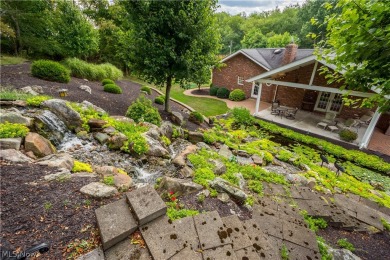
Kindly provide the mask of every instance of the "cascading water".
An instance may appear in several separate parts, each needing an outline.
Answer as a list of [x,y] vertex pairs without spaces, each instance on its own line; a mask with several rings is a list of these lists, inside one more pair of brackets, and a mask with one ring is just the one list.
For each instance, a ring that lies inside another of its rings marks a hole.
[[64,122],[59,119],[55,114],[48,110],[43,110],[40,114],[35,117],[38,122],[41,124],[37,124],[37,125],[41,132],[44,132],[48,139],[57,146],[61,143],[66,135],[70,133],[70,132],[64,123]]
[[156,179],[162,176],[161,172],[159,171],[154,171],[156,172],[149,171],[144,168],[140,168],[136,167],[135,169],[136,173],[136,182],[139,183],[151,183],[151,184],[155,183]]

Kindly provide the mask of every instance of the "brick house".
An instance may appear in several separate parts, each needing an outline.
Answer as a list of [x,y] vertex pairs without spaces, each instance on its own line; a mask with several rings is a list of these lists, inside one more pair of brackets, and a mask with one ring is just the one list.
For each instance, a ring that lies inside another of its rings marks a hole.
[[[343,105],[342,95],[344,91],[340,90],[341,83],[336,83],[328,84],[324,74],[319,73],[321,66],[327,66],[331,71],[334,67],[322,60],[318,60],[311,49],[298,49],[298,45],[290,44],[282,49],[243,49],[221,60],[227,65],[219,69],[214,69],[212,81],[213,85],[219,87],[227,87],[230,91],[238,88],[244,90],[247,98],[257,98],[255,111],[258,111],[260,102],[265,102],[270,103],[274,100],[279,101],[281,105],[317,113],[335,112],[337,117],[346,119],[360,117],[371,110],[362,108],[354,108]],[[374,107],[371,111],[375,112],[361,144],[361,148],[365,148],[369,141],[373,130],[376,126],[384,132],[389,131],[390,113],[380,114]],[[348,96],[353,99],[359,99],[373,95],[373,90],[371,93],[351,91]]]

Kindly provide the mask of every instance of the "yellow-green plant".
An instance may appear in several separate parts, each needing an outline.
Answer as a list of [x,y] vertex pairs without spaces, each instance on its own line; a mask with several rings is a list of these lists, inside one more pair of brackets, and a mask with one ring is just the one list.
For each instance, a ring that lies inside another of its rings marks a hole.
[[35,96],[27,98],[27,100],[26,101],[29,106],[33,106],[38,107],[42,104],[41,103],[47,100],[52,99],[52,97],[44,95],[38,95],[40,96]]
[[92,171],[92,166],[90,164],[81,162],[76,160],[75,159],[74,164],[72,170],[72,172],[92,172],[93,170]]
[[22,124],[5,122],[0,124],[0,138],[8,138],[25,137],[29,131],[29,128]]

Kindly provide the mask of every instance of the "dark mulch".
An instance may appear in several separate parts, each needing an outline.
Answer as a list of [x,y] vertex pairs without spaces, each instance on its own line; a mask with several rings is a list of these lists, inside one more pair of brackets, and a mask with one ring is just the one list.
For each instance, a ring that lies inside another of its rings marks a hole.
[[[116,82],[123,90],[123,94],[115,94],[104,92],[103,87],[100,82],[86,81],[87,80],[72,77],[70,83],[60,83],[43,80],[33,77],[30,72],[31,63],[22,63],[24,64],[1,66],[1,85],[19,89],[26,86],[38,85],[43,87],[45,94],[58,98],[58,90],[63,88],[68,89],[68,96],[62,99],[77,102],[81,102],[86,100],[102,108],[111,115],[125,115],[126,112],[130,104],[137,99],[140,93],[141,85],[136,83],[125,80],[120,80]],[[172,112],[173,111],[181,112],[186,120],[188,119],[188,114],[182,112],[187,109],[183,106],[172,101],[170,104]],[[207,124],[198,125],[187,121],[185,128],[192,131],[196,130],[200,127],[207,128]],[[153,103],[156,108],[158,109],[164,120],[169,120],[167,113],[163,111],[164,106]],[[79,85],[86,85],[90,87],[92,91],[92,95],[83,90],[79,89]],[[153,101],[159,94],[153,90],[151,95],[146,96]]]
[[331,227],[326,228],[326,229],[318,231],[318,235],[324,238],[332,247],[336,248],[340,247],[337,244],[337,240],[345,238],[354,245],[355,249],[354,253],[358,256],[363,259],[390,259],[390,233],[387,231],[371,234],[359,232],[351,232],[338,229]]
[[206,89],[202,88],[204,89],[193,89],[190,93],[195,95],[210,96],[210,91],[207,87]]
[[99,207],[120,198],[116,197],[110,199],[96,200],[87,197],[78,191],[81,187],[93,181],[91,178],[73,178],[63,182],[56,181],[48,182],[43,180],[44,175],[56,172],[54,168],[32,164],[16,165],[8,165],[0,160],[1,170],[1,215],[0,246],[13,250],[24,250],[37,244],[45,242],[51,245],[49,252],[38,259],[66,259],[70,252],[66,252],[67,245],[77,239],[87,239],[91,245],[100,243],[94,210]]

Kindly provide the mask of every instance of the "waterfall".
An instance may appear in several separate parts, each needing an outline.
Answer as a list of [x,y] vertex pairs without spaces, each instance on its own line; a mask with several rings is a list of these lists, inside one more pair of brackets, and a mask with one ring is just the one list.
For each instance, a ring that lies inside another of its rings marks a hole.
[[154,184],[157,178],[162,176],[161,172],[157,171],[155,172],[151,172],[144,169],[146,168],[139,168],[137,167],[135,168],[137,176],[136,177],[136,182],[147,183]]
[[57,146],[61,143],[64,136],[70,133],[69,129],[66,126],[63,121],[58,118],[55,114],[48,110],[43,110],[43,112],[35,117],[41,124],[36,124],[36,127],[39,128],[38,131],[43,132],[45,136]]

